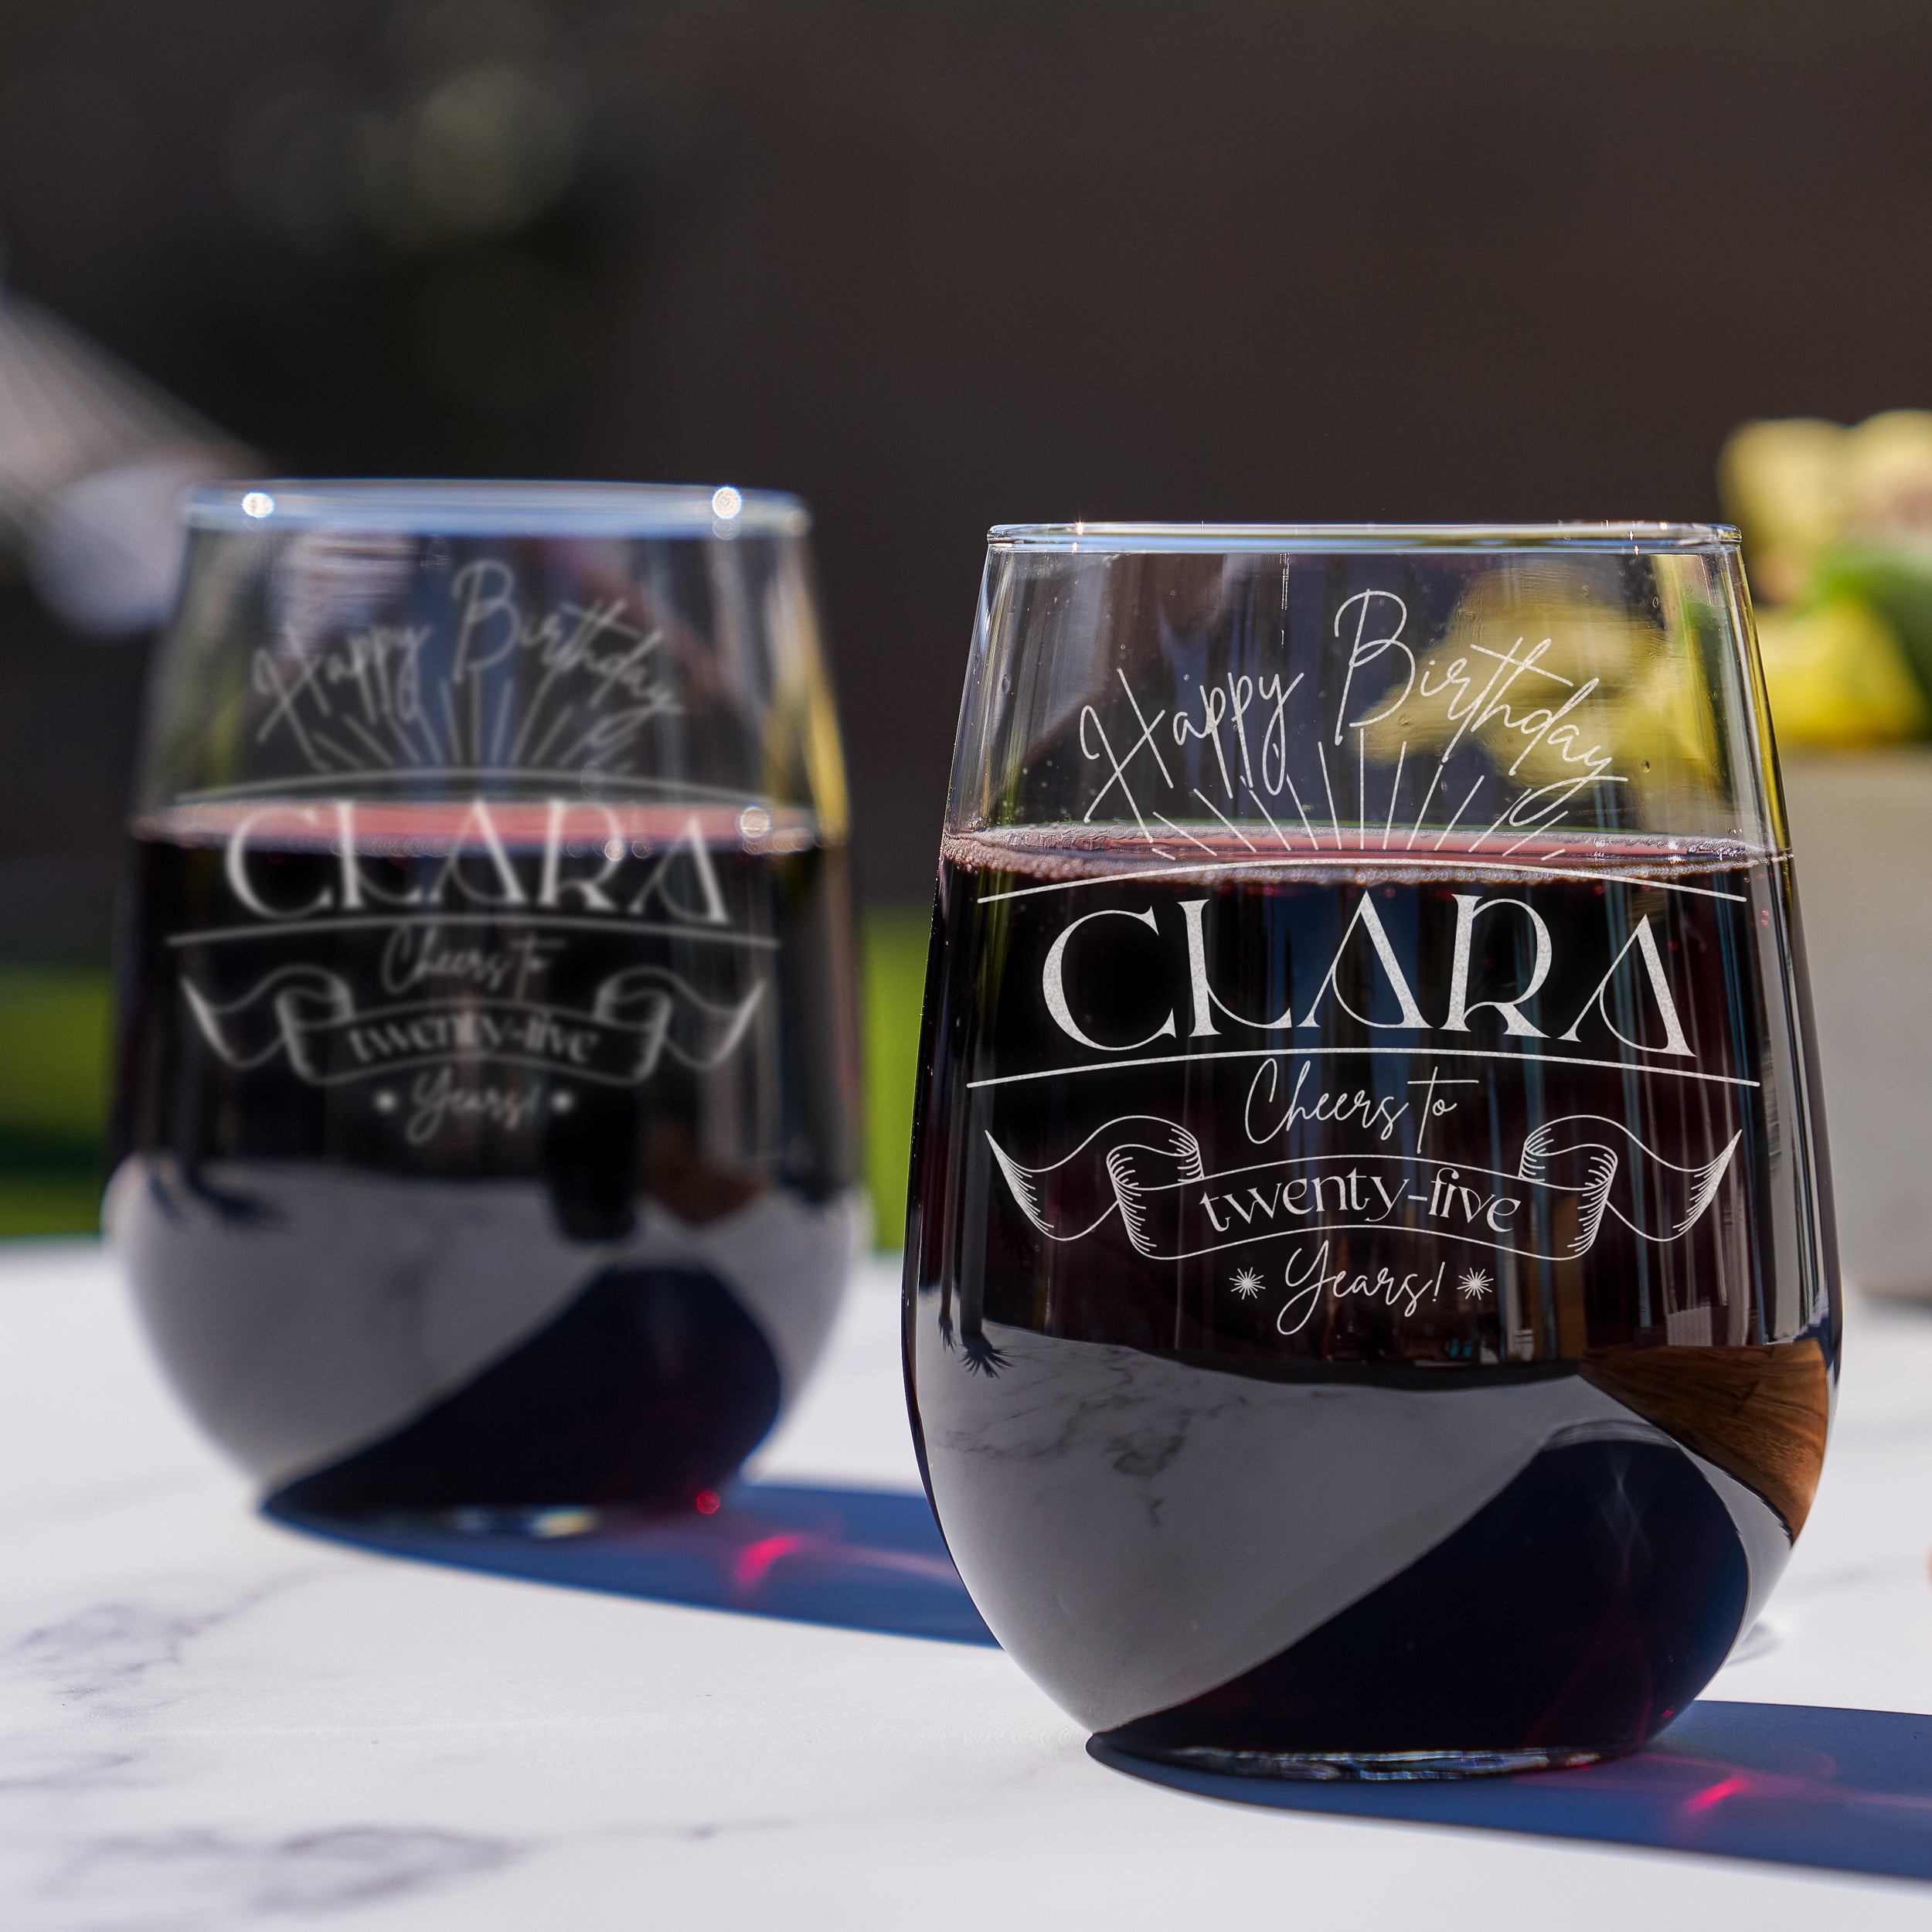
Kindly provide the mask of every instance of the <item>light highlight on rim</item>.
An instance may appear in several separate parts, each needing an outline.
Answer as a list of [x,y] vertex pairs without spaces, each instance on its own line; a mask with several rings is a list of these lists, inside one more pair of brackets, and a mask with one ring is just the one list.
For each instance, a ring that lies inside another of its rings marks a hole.
[[[254,480],[197,488],[186,497],[183,515],[190,528],[219,531],[346,530],[406,535],[648,537],[711,537],[719,518],[729,515],[733,536],[804,536],[811,529],[811,514],[801,500],[784,493],[724,486],[526,481],[350,478]],[[727,495],[737,506],[727,512],[716,506]]]
[[988,540],[990,549],[1119,554],[1260,553],[1277,554],[1377,553],[1474,551],[1559,550],[1641,553],[1733,551],[1740,546],[1740,532],[1729,525],[1659,522],[1624,521],[1455,524],[1090,522],[1019,523],[992,526]]

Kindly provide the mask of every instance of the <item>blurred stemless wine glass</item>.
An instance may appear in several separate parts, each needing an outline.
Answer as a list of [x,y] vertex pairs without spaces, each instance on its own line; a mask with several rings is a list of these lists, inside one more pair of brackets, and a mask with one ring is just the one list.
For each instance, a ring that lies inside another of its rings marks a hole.
[[908,1390],[930,1493],[961,1574],[999,1641],[1106,1748],[1260,1775],[1420,1777],[1575,1763],[1638,1747],[1685,1707],[1755,1617],[1807,1518],[1824,1453],[1838,1358],[1835,1251],[1792,871],[1734,532],[1641,525],[1420,529],[1025,526],[993,532],[960,726],[930,954],[903,1304]]
[[122,937],[116,1166],[107,1215],[155,1343],[186,1400],[222,1445],[299,1511],[438,1517],[517,1529],[547,1509],[688,1507],[733,1474],[808,1373],[832,1321],[853,1250],[856,1068],[842,763],[821,651],[803,506],[782,495],[645,486],[274,482],[196,493],[185,584],[154,682]]

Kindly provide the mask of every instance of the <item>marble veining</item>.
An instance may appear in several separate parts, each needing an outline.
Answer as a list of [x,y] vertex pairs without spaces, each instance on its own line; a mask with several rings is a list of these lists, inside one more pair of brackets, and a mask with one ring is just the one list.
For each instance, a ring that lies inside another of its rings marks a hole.
[[[82,1244],[0,1250],[0,1922],[3,1932],[219,1932],[307,1923],[367,1932],[478,1932],[728,1927],[1025,1932],[1103,1920],[1124,1927],[1276,1920],[1290,1876],[1297,1921],[1481,1926],[1504,1895],[1522,1922],[1813,1928],[1849,1900],[1861,1928],[1921,1924],[1922,1891],[1750,1865],[1207,1805],[1108,1772],[1085,1757],[1083,1736],[998,1651],[691,1609],[396,1561],[313,1541],[256,1516],[245,1487],[186,1422],[153,1366],[107,1261]],[[1845,1423],[1789,1578],[1766,1620],[1777,1641],[1745,1645],[1713,1692],[1749,1700],[1932,1711],[1926,1523],[1900,1501],[1932,1489],[1932,1443],[1902,1440],[1903,1426],[1932,1405],[1932,1324],[1872,1314],[1848,1351]],[[861,1277],[818,1379],[757,1467],[764,1479],[906,1488],[917,1484],[898,1383],[896,1270]],[[1124,1377],[1096,1389],[1074,1438],[1019,1430],[1001,1452],[1107,1457],[1145,1521],[1176,1458],[1204,1452],[1213,1419],[1154,1428]]]
[[87,1606],[56,1621],[30,1631],[7,1647],[6,1657],[65,1701],[104,1706],[124,1714],[172,1702],[181,1692],[158,1682],[157,1674],[180,1669],[192,1643],[300,1580],[298,1573],[258,1585],[236,1597],[205,1602],[199,1608],[155,1600],[110,1600]]
[[[525,1847],[503,1838],[367,1824],[284,1836],[249,1838],[202,1829],[89,1839],[75,1847],[46,1889],[53,1900],[113,1906],[144,1893],[155,1899],[155,1928],[206,1922],[205,1916],[319,1916],[400,1898],[501,1869],[522,1855]],[[131,1927],[143,1921],[125,1917],[120,1922]]]

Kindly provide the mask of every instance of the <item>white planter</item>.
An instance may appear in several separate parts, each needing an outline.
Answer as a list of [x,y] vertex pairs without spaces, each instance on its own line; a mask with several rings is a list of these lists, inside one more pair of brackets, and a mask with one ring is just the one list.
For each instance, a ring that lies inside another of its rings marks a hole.
[[1852,753],[1791,752],[1782,758],[1804,940],[1810,964],[1842,1260],[1845,1277],[1868,1293],[1932,1299],[1932,748]]

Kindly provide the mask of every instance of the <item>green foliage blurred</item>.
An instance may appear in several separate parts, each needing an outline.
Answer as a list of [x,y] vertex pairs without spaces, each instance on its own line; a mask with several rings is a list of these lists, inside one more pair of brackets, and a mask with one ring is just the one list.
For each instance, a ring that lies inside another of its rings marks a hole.
[[893,1250],[903,1245],[921,1012],[930,917],[925,907],[872,910],[866,919],[862,937],[863,1035],[866,1061],[865,1175],[873,1204],[875,1242],[880,1249]]
[[111,982],[104,971],[0,968],[0,1236],[86,1233],[96,1229],[103,1180],[111,1007]]
[[[87,1233],[97,1229],[102,1186],[111,1026],[110,977],[100,971],[0,968],[0,1237]],[[865,1177],[872,1196],[877,1244],[893,1249],[903,1240],[909,1148],[928,924],[923,910],[887,908],[869,913],[862,930],[863,1035],[866,1062]]]

